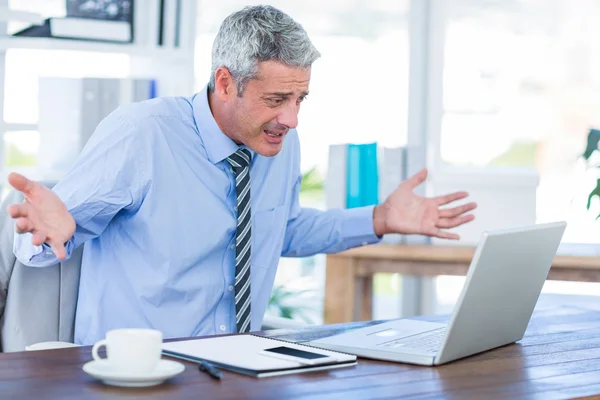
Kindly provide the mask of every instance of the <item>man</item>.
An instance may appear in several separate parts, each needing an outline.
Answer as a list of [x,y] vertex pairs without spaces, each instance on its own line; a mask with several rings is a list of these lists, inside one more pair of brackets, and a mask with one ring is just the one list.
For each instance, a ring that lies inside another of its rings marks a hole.
[[20,261],[32,267],[44,267],[70,256],[73,249],[85,242],[75,329],[75,343],[93,344],[112,328],[147,327],[161,330],[166,338],[259,330],[267,304],[280,256],[306,256],[323,252],[336,252],[367,243],[375,243],[386,233],[424,234],[453,240],[458,236],[444,230],[471,221],[474,203],[442,210],[438,207],[468,196],[464,192],[428,199],[415,195],[412,189],[426,179],[426,170],[408,179],[381,206],[323,212],[299,207],[300,159],[297,127],[299,107],[308,94],[312,63],[320,56],[302,27],[281,11],[268,6],[247,7],[225,19],[214,42],[212,71],[208,87],[190,98],[161,98],[120,107],[101,122],[73,167],[52,191],[15,173],[8,178],[11,185],[25,194],[25,203],[8,207],[12,217],[16,219],[15,253]]

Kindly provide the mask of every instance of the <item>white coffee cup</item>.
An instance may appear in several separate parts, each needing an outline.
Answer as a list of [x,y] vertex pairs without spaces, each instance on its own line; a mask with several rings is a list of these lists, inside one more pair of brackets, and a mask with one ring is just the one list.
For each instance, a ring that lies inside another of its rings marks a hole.
[[116,329],[107,332],[106,338],[97,342],[92,349],[92,355],[95,360],[104,360],[98,354],[99,347],[106,346],[106,353],[109,364],[115,371],[130,374],[141,374],[148,373],[154,370],[161,357],[162,347],[162,332],[151,329]]

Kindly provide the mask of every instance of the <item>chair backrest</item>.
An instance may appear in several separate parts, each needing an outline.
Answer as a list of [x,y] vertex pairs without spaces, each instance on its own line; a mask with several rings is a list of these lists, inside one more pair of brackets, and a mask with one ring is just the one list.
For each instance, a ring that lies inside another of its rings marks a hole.
[[[0,348],[2,352],[21,351],[30,344],[47,341],[60,341],[73,342],[75,313],[76,310],[83,246],[75,250],[69,260],[45,268],[28,267],[18,261],[13,253],[14,221],[6,211],[9,204],[22,203],[23,197],[19,191],[11,191],[0,208]],[[51,183],[45,185],[51,187]]]

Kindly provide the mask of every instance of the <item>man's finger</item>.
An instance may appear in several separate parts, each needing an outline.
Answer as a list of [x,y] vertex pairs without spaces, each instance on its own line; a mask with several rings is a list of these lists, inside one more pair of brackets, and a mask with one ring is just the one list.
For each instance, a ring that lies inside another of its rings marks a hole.
[[64,260],[66,257],[66,250],[63,243],[58,242],[58,244],[55,240],[51,240],[50,243],[49,243],[56,257],[60,260]]
[[463,215],[452,218],[443,218],[438,221],[437,225],[439,228],[448,229],[457,227],[471,221],[475,218],[473,214],[466,214],[468,215]]
[[438,205],[444,205],[452,202],[458,200],[468,197],[468,193],[466,192],[456,192],[449,194],[445,195],[436,197],[434,199]]
[[439,238],[446,239],[455,240],[459,240],[460,238],[461,237],[457,234],[445,231],[440,230],[435,236]]
[[427,177],[428,171],[424,168],[416,174],[410,177],[407,181],[411,187],[411,188],[415,188],[424,182]]
[[15,225],[15,229],[17,233],[21,234],[27,232],[32,232],[34,228],[33,229],[33,225],[29,219],[25,218],[18,218],[16,221]]
[[7,210],[9,214],[12,218],[16,218],[27,217],[28,215],[27,209],[27,205],[25,204],[11,204],[7,209]]
[[9,184],[15,189],[25,194],[26,195],[30,195],[35,187],[35,183],[24,176],[20,174],[14,172],[9,174],[8,179]]
[[440,217],[445,218],[452,218],[460,215],[470,211],[476,208],[477,207],[476,203],[470,203],[463,205],[449,209],[440,210]]
[[46,235],[39,232],[37,232],[33,234],[32,240],[32,244],[36,246],[41,246],[46,240]]

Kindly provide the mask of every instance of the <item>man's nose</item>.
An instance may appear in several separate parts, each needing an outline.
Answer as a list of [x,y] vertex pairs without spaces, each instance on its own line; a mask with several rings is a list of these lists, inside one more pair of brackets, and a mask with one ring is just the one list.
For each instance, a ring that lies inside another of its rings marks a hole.
[[282,113],[278,115],[277,121],[279,124],[284,125],[290,129],[296,128],[298,124],[298,117],[299,107],[295,104],[290,104],[282,110]]

